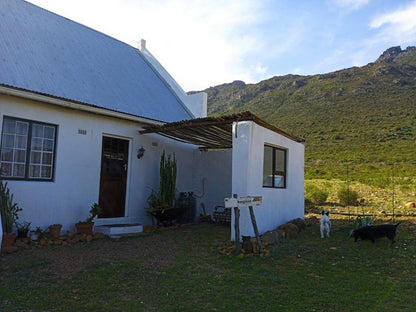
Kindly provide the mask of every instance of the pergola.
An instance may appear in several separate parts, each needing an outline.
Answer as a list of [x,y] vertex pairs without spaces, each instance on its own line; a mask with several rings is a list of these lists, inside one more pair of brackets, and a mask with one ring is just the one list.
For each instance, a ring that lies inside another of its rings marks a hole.
[[303,142],[303,140],[291,135],[284,131],[266,122],[247,110],[246,112],[223,116],[199,118],[168,123],[161,125],[144,126],[142,130],[138,132],[141,134],[156,133],[175,140],[200,146],[200,148],[211,149],[221,149],[232,148],[233,122],[250,121],[254,121],[255,123],[291,139],[297,142]]

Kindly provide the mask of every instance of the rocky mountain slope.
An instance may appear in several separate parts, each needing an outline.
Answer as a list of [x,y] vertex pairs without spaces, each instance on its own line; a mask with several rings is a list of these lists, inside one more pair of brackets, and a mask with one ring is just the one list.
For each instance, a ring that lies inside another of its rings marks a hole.
[[393,174],[405,184],[416,171],[416,47],[409,47],[403,50],[399,47],[394,47],[387,50],[374,62],[362,67],[354,67],[324,74],[306,76],[296,75],[277,76],[252,85],[238,81],[209,88],[203,91],[208,92],[208,115],[226,114],[249,110],[269,122],[295,135],[305,139],[306,152],[305,159],[306,178],[346,178],[347,163],[350,171],[349,177],[385,185]]

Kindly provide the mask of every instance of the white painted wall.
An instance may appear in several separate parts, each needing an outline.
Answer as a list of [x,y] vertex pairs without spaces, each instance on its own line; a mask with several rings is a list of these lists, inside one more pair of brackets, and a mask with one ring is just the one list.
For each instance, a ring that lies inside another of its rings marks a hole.
[[[304,145],[289,139],[270,130],[260,126],[251,121],[234,123],[233,138],[232,167],[232,194],[238,194],[238,196],[263,196],[263,205],[253,208],[260,234],[276,228],[280,225],[288,221],[299,217],[303,219],[304,213]],[[263,188],[262,184],[264,143],[287,149],[287,175],[286,188],[282,189],[274,188]],[[242,208],[240,218],[240,229],[241,235],[250,236],[254,236],[254,232],[249,213],[248,208]],[[234,239],[234,216],[233,214],[231,229],[231,239]]]
[[197,216],[202,213],[201,204],[202,202],[205,206],[207,216],[208,215],[212,215],[216,206],[224,206],[224,198],[230,196],[232,188],[232,149],[227,150],[221,150],[195,151],[195,162],[194,189],[196,190],[195,194],[197,198]]
[[[54,182],[38,181],[8,181],[9,187],[14,194],[15,200],[23,210],[20,214],[20,221],[32,222],[32,228],[39,226],[46,229],[52,223],[63,223],[63,230],[74,229],[75,223],[86,218],[92,202],[98,202],[101,161],[101,147],[103,135],[116,136],[130,141],[130,149],[126,206],[126,217],[145,224],[151,224],[151,218],[146,214],[147,198],[150,194],[152,188],[157,190],[159,179],[159,166],[160,156],[165,149],[167,153],[175,152],[178,163],[178,190],[192,190],[192,166],[195,147],[154,135],[139,135],[140,123],[84,112],[11,96],[0,94],[0,130],[3,116],[8,116],[50,123],[58,125],[55,167],[55,178]],[[137,151],[142,145],[146,151],[144,157],[140,159],[136,158]],[[83,135],[78,134],[78,129],[86,130],[87,134]]]

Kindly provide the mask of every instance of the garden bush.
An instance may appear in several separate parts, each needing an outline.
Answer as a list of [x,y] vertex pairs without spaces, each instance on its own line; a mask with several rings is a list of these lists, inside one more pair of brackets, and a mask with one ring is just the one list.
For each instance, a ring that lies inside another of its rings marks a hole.
[[340,201],[340,204],[345,205],[356,205],[358,197],[359,197],[358,192],[350,188],[350,189],[344,186],[338,192],[338,197]]
[[324,204],[327,200],[329,193],[326,191],[314,185],[309,185],[307,188],[306,193],[307,191],[307,197],[311,202],[312,203],[316,205],[320,205]]

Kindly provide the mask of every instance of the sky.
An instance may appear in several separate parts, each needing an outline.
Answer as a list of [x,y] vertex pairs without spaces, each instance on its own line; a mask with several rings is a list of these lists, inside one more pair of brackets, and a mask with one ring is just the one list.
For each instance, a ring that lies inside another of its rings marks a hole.
[[374,61],[387,49],[394,46],[408,47],[416,45],[416,0],[208,0],[29,0],[29,2],[97,30],[135,47],[139,45],[140,39],[145,39],[147,48],[182,87],[186,91],[196,91],[240,79],[247,83],[254,83],[276,76],[291,74],[308,75],[321,74],[354,66],[362,66]]

